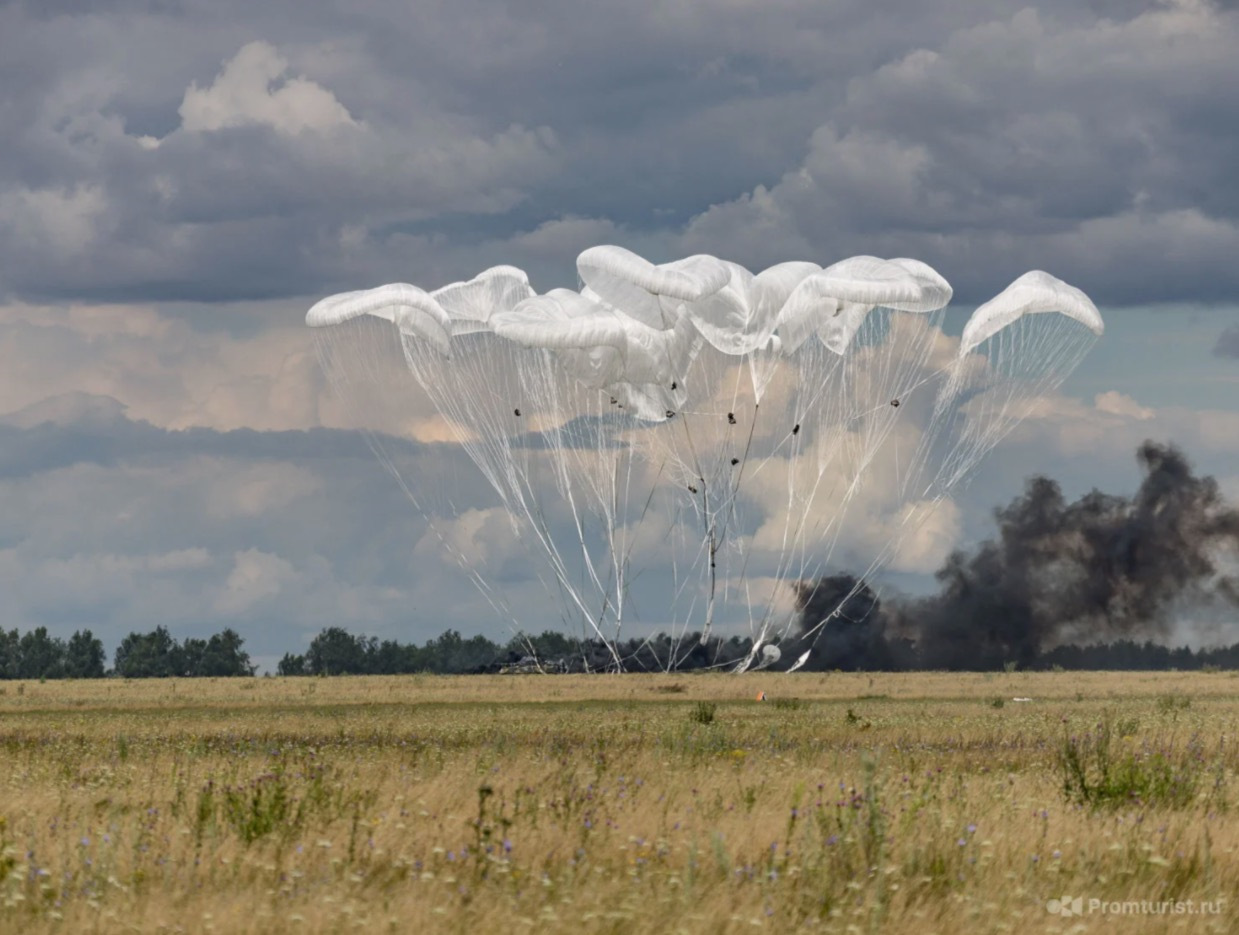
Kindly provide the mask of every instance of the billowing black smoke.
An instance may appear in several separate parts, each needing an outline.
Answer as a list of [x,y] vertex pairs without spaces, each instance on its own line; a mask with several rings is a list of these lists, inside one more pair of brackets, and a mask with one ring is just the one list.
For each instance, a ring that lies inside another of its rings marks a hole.
[[[956,551],[936,574],[941,589],[932,597],[879,604],[866,585],[845,584],[845,576],[825,579],[816,589],[802,587],[801,641],[813,643],[811,658],[815,668],[889,668],[911,664],[930,669],[992,669],[1010,663],[1032,666],[1043,652],[1058,644],[1165,638],[1175,612],[1222,605],[1239,609],[1239,578],[1232,569],[1239,556],[1239,511],[1225,502],[1213,477],[1196,477],[1186,459],[1176,448],[1146,441],[1137,451],[1144,478],[1134,497],[1113,496],[1094,491],[1068,504],[1056,482],[1040,476],[1029,480],[1023,495],[995,512],[1000,534],[968,554]],[[852,602],[864,595],[865,613],[852,613]],[[914,659],[907,659],[907,644],[914,646]],[[1231,561],[1229,572],[1218,566]]]
[[799,638],[781,647],[784,666],[794,662],[806,649],[811,654],[804,668],[812,670],[879,670],[895,668],[895,660],[885,635],[886,619],[879,599],[869,585],[851,575],[841,574],[822,578],[817,582],[801,582],[796,585],[796,607],[800,614],[801,630]]

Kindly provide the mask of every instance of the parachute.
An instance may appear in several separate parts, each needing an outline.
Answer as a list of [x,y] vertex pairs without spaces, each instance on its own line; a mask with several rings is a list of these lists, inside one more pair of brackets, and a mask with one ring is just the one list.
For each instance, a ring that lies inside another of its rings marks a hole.
[[337,324],[365,315],[370,315],[395,323],[401,334],[421,339],[441,354],[448,355],[451,321],[447,313],[433,297],[417,287],[404,283],[395,283],[369,290],[350,292],[324,299],[311,308],[307,315],[307,324],[318,327]]
[[578,256],[577,264],[578,272],[583,283],[602,301],[636,320],[653,327],[666,327],[677,318],[676,310],[681,300],[696,300],[715,293],[728,282],[729,272],[720,261],[708,256],[694,256],[665,266],[656,266],[622,247],[603,245],[588,249]]
[[1096,307],[1082,291],[1042,271],[1034,270],[1020,276],[996,297],[978,308],[968,323],[961,338],[960,355],[966,354],[1025,315],[1036,313],[1056,312],[1078,321],[1099,337],[1104,331],[1104,324]]
[[[1082,292],[1042,272],[1028,273],[973,315],[956,347],[941,329],[952,287],[938,272],[917,259],[856,256],[826,266],[795,260],[752,273],[741,265],[703,254],[657,265],[621,247],[601,244],[578,256],[579,287],[536,294],[522,270],[505,265],[429,292],[404,282],[325,298],[307,312],[326,372],[343,396],[371,411],[359,393],[395,410],[394,427],[372,437],[377,452],[427,519],[429,548],[453,557],[497,613],[522,630],[539,609],[506,596],[503,569],[486,565],[491,547],[461,535],[460,525],[497,537],[499,516],[576,634],[607,646],[611,669],[625,666],[618,649],[626,624],[637,619],[646,635],[657,625],[671,637],[660,664],[671,670],[705,645],[716,626],[752,636],[752,650],[737,668],[803,667],[809,651],[785,661],[777,645],[796,622],[792,588],[842,560],[867,567],[860,581],[892,563],[937,505],[970,476],[981,459],[1045,393],[1064,379],[1103,328],[1097,310]],[[446,492],[468,479],[438,477],[430,453],[412,467],[397,464],[388,448],[402,433],[453,445],[472,461],[493,497],[485,509],[457,505],[478,496]]]
[[947,379],[936,401],[933,423],[927,437],[947,435],[951,440],[951,451],[943,453],[935,484],[945,490],[953,489],[973,471],[982,458],[1074,371],[1094,342],[1104,333],[1104,322],[1092,301],[1080,290],[1043,271],[1031,271],[1020,276],[996,297],[978,307],[965,325],[957,355],[948,368]]

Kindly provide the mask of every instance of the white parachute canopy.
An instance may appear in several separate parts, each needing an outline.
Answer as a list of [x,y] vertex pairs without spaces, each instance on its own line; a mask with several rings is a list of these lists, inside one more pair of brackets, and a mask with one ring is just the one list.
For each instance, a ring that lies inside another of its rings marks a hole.
[[730,269],[714,257],[699,255],[661,266],[655,266],[636,254],[619,246],[603,245],[586,249],[578,256],[577,269],[582,281],[600,300],[632,318],[654,328],[669,328],[678,317],[677,310],[681,302],[698,300],[723,288],[730,278]]
[[446,357],[450,352],[450,336],[488,330],[490,315],[511,308],[534,294],[523,271],[511,266],[499,266],[484,271],[469,281],[450,284],[430,293],[408,283],[394,283],[371,289],[349,292],[325,298],[314,305],[307,314],[306,323],[314,328],[335,325],[367,315],[395,323],[402,334],[421,339]]
[[938,395],[927,439],[936,438],[944,447],[936,475],[927,488],[938,498],[967,479],[982,458],[1070,376],[1105,329],[1097,307],[1082,291],[1045,272],[1036,270],[1021,275],[999,294],[977,308],[964,328],[956,361],[949,367],[947,380]]
[[946,307],[952,293],[950,284],[926,264],[908,259],[884,260],[870,256],[857,256],[839,262],[827,268],[803,277],[780,310],[778,325],[782,352],[790,354],[800,347],[810,334],[816,332],[829,349],[839,355],[844,354],[869,312],[879,306],[906,312],[930,312]]
[[449,284],[430,293],[450,318],[450,332],[454,336],[488,330],[490,317],[495,313],[513,308],[535,294],[524,271],[510,266],[497,266],[484,271],[471,280]]
[[[540,577],[581,636],[606,645],[612,669],[626,665],[619,649],[637,578],[668,580],[654,600],[641,593],[644,613],[672,632],[657,664],[671,669],[705,643],[716,620],[748,628],[753,641],[739,668],[772,666],[796,616],[787,597],[794,585],[825,573],[848,525],[849,510],[873,483],[914,504],[874,542],[866,576],[876,573],[931,510],[1023,414],[1027,401],[1062,381],[1103,327],[1096,309],[1082,292],[1042,272],[1028,273],[975,312],[955,356],[940,354],[942,317],[953,291],[941,274],[917,259],[856,256],[823,265],[797,259],[754,273],[739,264],[703,254],[656,265],[618,245],[585,249],[576,260],[581,287],[536,294],[523,270],[503,265],[431,291],[401,282],[324,298],[307,312],[326,371],[344,396],[387,373],[375,361],[385,346],[408,376],[401,400],[425,424],[425,402],[434,404],[436,442],[448,437],[474,462],[528,555],[540,556]],[[386,460],[447,552],[458,557],[485,598],[518,629],[535,630],[545,612],[505,602],[500,575],[459,545],[452,523],[478,512]],[[391,404],[396,387],[383,386],[377,395]]]
[[422,339],[444,356],[449,353],[451,319],[441,305],[430,295],[418,287],[405,283],[394,283],[367,290],[349,292],[324,299],[314,305],[307,314],[307,324],[318,327],[340,324],[365,315],[369,315],[395,323],[401,333]]
[[978,308],[968,322],[961,339],[960,355],[968,354],[981,344],[1025,315],[1031,314],[1056,312],[1078,321],[1099,337],[1104,333],[1104,323],[1095,305],[1082,291],[1043,271],[1035,270],[1021,275],[997,296]]

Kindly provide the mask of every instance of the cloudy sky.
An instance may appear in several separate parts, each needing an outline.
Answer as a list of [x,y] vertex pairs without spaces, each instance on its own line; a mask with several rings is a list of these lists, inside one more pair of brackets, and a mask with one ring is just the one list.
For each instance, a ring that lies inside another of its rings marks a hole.
[[[1109,330],[1052,406],[1000,445],[958,504],[955,545],[985,533],[989,508],[1015,495],[1034,470],[1060,477],[1069,493],[1135,486],[1134,446],[1146,437],[1175,442],[1239,497],[1239,36],[1233,2],[1080,0],[1022,3],[921,0],[876,8],[864,0],[638,0],[602,8],[559,0],[308,3],[301,0],[2,0],[0,18],[0,578],[3,627],[93,628],[111,650],[126,632],[166,623],[178,637],[236,627],[262,660],[298,648],[327,624],[419,643],[449,627],[501,637],[506,625],[456,571],[423,546],[424,523],[366,444],[357,410],[344,406],[323,377],[303,312],[322,294],[400,280],[435,288],[501,262],[525,267],[538,291],[575,284],[574,256],[596,242],[622,243],[658,262],[704,251],[757,268],[791,258],[826,264],[852,254],[919,257],[939,269],[957,289],[948,329],[1022,271],[1041,267],[1085,289],[1103,310]],[[516,563],[509,592],[531,607],[542,593]],[[459,534],[483,551],[501,534],[477,524]],[[438,446],[438,471],[455,474],[460,453]],[[547,600],[546,625],[558,626],[557,603]]]

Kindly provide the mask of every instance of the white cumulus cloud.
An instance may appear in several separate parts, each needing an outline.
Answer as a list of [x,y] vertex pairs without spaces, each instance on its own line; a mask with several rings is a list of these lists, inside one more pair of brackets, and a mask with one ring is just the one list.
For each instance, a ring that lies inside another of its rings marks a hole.
[[209,87],[200,89],[195,81],[187,90],[179,111],[184,129],[191,131],[210,131],[253,124],[270,126],[283,133],[295,134],[304,131],[326,131],[337,127],[354,125],[354,121],[347,110],[330,91],[304,77],[287,78],[289,63],[275,47],[265,41],[254,41],[243,46],[224,68]]

